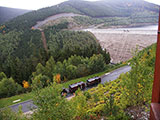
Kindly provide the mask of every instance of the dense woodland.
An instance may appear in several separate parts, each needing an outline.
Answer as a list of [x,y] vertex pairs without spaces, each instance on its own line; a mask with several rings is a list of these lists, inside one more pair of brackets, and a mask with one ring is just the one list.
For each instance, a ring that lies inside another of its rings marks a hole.
[[[92,16],[90,17],[75,17],[80,24],[86,24],[91,21],[89,24],[97,24],[107,22],[106,26],[109,25],[118,25],[126,22],[125,21],[130,21],[126,24],[137,22],[140,23],[144,20],[148,22],[156,19],[157,15],[157,6],[143,1],[136,0],[133,2],[129,0],[124,0],[118,7],[116,3],[123,0],[108,0],[107,5],[102,4],[106,1],[95,2],[91,3],[74,0],[70,0],[59,5],[34,11],[18,17],[0,26],[0,98],[3,98],[26,92],[30,92],[32,89],[34,104],[39,108],[30,117],[26,117],[20,110],[18,113],[14,113],[10,110],[4,109],[0,111],[0,119],[11,120],[9,119],[18,120],[51,120],[49,119],[58,120],[97,120],[101,119],[118,120],[128,120],[134,117],[126,110],[135,107],[142,107],[145,111],[149,111],[149,108],[151,100],[153,77],[155,58],[156,45],[152,45],[139,53],[135,51],[134,57],[129,61],[132,68],[130,72],[121,75],[117,80],[100,84],[96,87],[92,88],[87,91],[76,91],[75,96],[71,100],[67,100],[65,96],[61,96],[62,87],[61,83],[77,78],[106,70],[107,65],[110,61],[110,56],[108,52],[102,49],[94,36],[88,32],[83,32],[67,31],[69,22],[63,22],[53,26],[48,27],[43,30],[46,37],[47,50],[44,49],[41,34],[42,31],[31,29],[33,25],[35,25],[37,21],[42,20],[49,16],[64,12],[72,12]],[[92,17],[105,17],[111,17],[101,19]],[[135,117],[134,119],[139,119]]]
[[73,17],[75,23],[77,23],[79,25],[86,26],[95,25],[104,24],[102,25],[101,25],[97,28],[104,28],[112,26],[134,26],[138,25],[139,26],[143,26],[143,25],[148,23],[150,24],[154,24],[158,23],[157,14],[151,13],[153,14],[148,15],[147,10],[146,12],[140,13],[141,14],[136,13],[128,17],[108,17],[98,18],[94,18],[87,16],[77,16]]
[[[41,35],[41,31],[32,29],[20,30],[16,29],[11,31],[0,33],[0,72],[3,72],[7,77],[3,78],[11,82],[11,79],[14,79],[14,83],[17,84],[23,85],[23,81],[28,81],[30,85],[34,78],[39,75],[43,75],[51,80],[57,73],[61,75],[62,82],[65,81],[102,71],[105,69],[105,65],[110,62],[110,56],[105,49],[104,51],[99,44],[96,39],[91,33],[85,32],[78,32],[63,30],[68,28],[68,22],[64,22],[57,25],[51,26],[45,29],[44,32],[46,37],[48,50],[46,51],[44,48]],[[8,93],[4,95],[1,95],[1,97],[5,97],[13,95],[13,94],[9,94],[10,91],[8,89]],[[5,81],[2,78],[1,84],[4,84]],[[97,69],[95,71],[93,65],[96,65]],[[5,29],[6,25],[3,25],[2,29]],[[42,70],[44,65],[47,69]],[[14,92],[14,94],[20,93],[21,92]],[[70,62],[74,60],[74,63]],[[80,60],[78,61],[75,60]]]
[[68,120],[72,119],[77,120],[98,120],[102,119],[111,120],[123,120],[138,119],[140,118],[136,115],[133,119],[133,115],[129,113],[129,108],[134,114],[134,109],[139,108],[143,109],[145,111],[149,111],[150,107],[152,88],[154,69],[155,57],[156,45],[154,44],[146,49],[139,53],[135,51],[135,55],[130,62],[132,68],[130,72],[121,75],[117,80],[105,83],[104,85],[100,84],[98,86],[88,90],[89,91],[82,91],[78,90],[75,94],[75,97],[70,100],[68,100],[60,95],[62,87],[60,84],[53,83],[44,89],[40,89],[40,85],[44,84],[41,82],[34,84],[33,90],[34,96],[34,102],[38,107],[37,111],[30,117],[24,117],[21,112],[17,114],[11,112],[7,110],[0,114],[0,118],[11,118],[21,120],[23,116],[23,120],[40,120],[47,119]]

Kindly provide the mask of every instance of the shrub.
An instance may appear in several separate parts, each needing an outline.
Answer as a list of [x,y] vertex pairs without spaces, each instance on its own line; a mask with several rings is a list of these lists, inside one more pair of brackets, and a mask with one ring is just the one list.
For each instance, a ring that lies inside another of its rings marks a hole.
[[39,89],[45,87],[49,84],[50,81],[49,77],[48,77],[44,75],[40,74],[36,76],[35,76],[33,80],[32,81],[32,88],[36,89],[39,88]]
[[71,120],[73,117],[74,111],[70,102],[68,101],[63,97],[61,97],[61,94],[62,86],[58,84],[54,83],[47,87],[44,87],[46,88],[40,90],[34,89],[34,102],[38,107],[37,111],[33,114],[33,118],[37,120],[67,120]]
[[11,96],[22,92],[22,88],[19,84],[15,83],[15,81],[11,78],[3,78],[0,82],[0,98],[6,97],[10,97]]
[[3,78],[7,78],[4,72],[1,72],[0,75],[0,82]]
[[28,120],[26,116],[24,115],[23,114],[21,110],[21,107],[19,107],[19,111],[17,113],[12,111],[12,110],[8,108],[3,110],[0,110],[0,120]]

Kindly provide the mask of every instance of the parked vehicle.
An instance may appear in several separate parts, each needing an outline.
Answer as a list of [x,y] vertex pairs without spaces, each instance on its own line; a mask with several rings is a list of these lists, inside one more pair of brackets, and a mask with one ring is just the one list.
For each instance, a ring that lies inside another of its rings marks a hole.
[[73,84],[69,85],[69,89],[63,88],[62,92],[61,93],[62,96],[64,96],[69,93],[74,93],[77,89],[78,91],[78,87],[79,88],[82,90],[86,88],[86,87],[90,87],[98,84],[101,83],[101,78],[99,77],[96,77],[89,79],[85,82],[87,83],[81,82],[83,81]]
[[78,90],[79,87],[81,90],[85,89],[85,85],[86,86],[84,82],[80,82],[70,85],[69,86],[69,92],[72,93],[73,93],[77,90]]
[[100,77],[96,77],[94,78],[88,79],[86,85],[87,83],[87,87],[89,87],[99,84],[101,82],[101,78]]

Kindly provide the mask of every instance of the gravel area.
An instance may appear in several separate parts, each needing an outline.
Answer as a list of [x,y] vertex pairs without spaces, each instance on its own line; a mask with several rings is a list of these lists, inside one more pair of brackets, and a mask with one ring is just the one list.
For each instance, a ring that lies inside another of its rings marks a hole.
[[136,49],[137,46],[139,50],[141,50],[154,43],[156,43],[157,39],[156,30],[137,29],[131,29],[123,28],[125,29],[120,28],[122,29],[87,29],[84,31],[89,31],[93,33],[95,35],[99,42],[102,47],[107,49],[111,56],[112,62],[117,63],[123,61],[125,61],[129,59],[133,56],[133,53]]
[[133,120],[149,120],[150,115],[150,111],[147,111],[146,108],[149,109],[149,107],[147,106],[137,106],[133,107],[130,107],[126,109],[126,112],[130,115]]

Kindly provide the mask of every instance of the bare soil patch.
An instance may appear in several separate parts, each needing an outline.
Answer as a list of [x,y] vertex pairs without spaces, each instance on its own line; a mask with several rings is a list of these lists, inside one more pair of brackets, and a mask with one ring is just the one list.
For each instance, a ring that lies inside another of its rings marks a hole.
[[42,30],[41,32],[42,38],[43,46],[46,52],[48,52],[47,44],[44,32]]
[[119,62],[128,60],[128,59],[132,58],[133,52],[134,50],[135,52],[137,45],[140,51],[141,50],[154,43],[156,43],[156,38],[157,40],[156,33],[153,31],[116,31],[109,31],[109,30],[105,32],[93,31],[91,31],[96,37],[99,41],[100,45],[104,48],[106,48],[108,52],[109,52],[111,56],[112,62],[117,63]]

